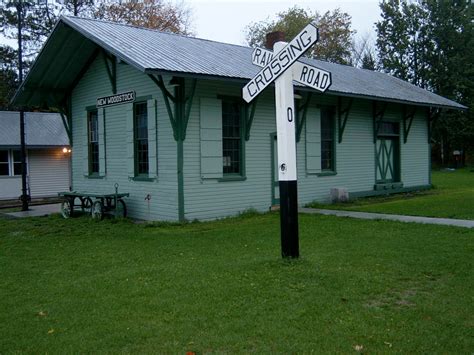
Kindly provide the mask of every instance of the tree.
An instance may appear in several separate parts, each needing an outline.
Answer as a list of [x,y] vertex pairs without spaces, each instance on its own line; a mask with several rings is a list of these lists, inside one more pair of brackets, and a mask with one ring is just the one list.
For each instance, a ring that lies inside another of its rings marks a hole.
[[17,73],[15,69],[17,65],[16,60],[17,57],[16,52],[14,49],[8,46],[2,45],[0,48],[0,104],[0,110],[8,110],[10,107],[10,101],[12,98],[16,89],[17,89],[18,77]]
[[366,69],[375,70],[377,66],[375,62],[376,54],[375,49],[372,44],[370,33],[366,33],[365,35],[355,38],[352,44],[351,51],[351,59],[350,64],[353,66]]
[[182,3],[175,5],[163,0],[144,0],[139,2],[135,1],[120,2],[105,2],[100,4],[94,15],[97,18],[122,23],[164,31],[188,35],[191,34],[190,29],[190,21],[191,11]]
[[[379,65],[385,71],[420,86],[472,108],[474,104],[474,57],[472,49],[474,44],[474,6],[471,2],[464,0],[445,1],[441,0],[429,0],[409,3],[398,0],[384,0],[380,5],[382,12],[382,19],[376,25],[378,35],[377,46],[379,53]],[[474,151],[474,117],[472,110],[466,113],[457,111],[444,111],[440,118],[434,125],[433,138],[441,152],[441,156],[450,157],[452,150]]]
[[69,14],[76,16],[92,17],[95,9],[95,2],[98,1],[90,0],[63,0],[64,6],[62,10]]
[[377,69],[376,66],[376,62],[374,57],[371,52],[366,52],[363,57],[361,63],[361,68],[364,69],[373,70],[373,71]]
[[[78,15],[90,18],[101,18],[113,21],[185,34],[189,34],[191,13],[183,3],[176,5],[160,0],[146,0],[139,2],[132,0],[114,0],[106,2],[100,2],[96,0],[47,0],[39,6],[32,1],[28,2],[23,0],[23,28],[22,32],[23,48],[23,65],[25,74],[47,38],[50,34],[61,15]],[[1,90],[0,102],[2,107],[6,107],[8,101],[16,89],[18,52],[10,47],[2,46],[0,52],[0,61],[2,65]],[[11,0],[0,0],[2,4],[0,8],[0,34],[9,39],[17,39],[18,16],[17,9]]]
[[286,11],[278,13],[276,20],[267,20],[249,24],[246,28],[246,38],[247,42],[251,47],[255,47],[259,46],[264,47],[266,34],[275,31],[283,31],[287,39],[291,39],[299,33],[303,27],[312,21],[318,24],[320,38],[318,43],[310,50],[309,56],[319,59],[345,64],[350,63],[352,35],[356,32],[351,29],[351,17],[346,13],[341,12],[339,8],[333,11],[327,11],[324,15],[320,15],[317,11],[312,12],[295,6]]
[[[22,16],[23,20],[22,23],[23,57],[26,62],[33,60],[39,51],[42,45],[51,32],[58,19],[57,9],[61,6],[58,4],[47,2],[45,4],[37,5],[33,2],[28,2],[24,1],[22,5]],[[6,2],[5,6],[0,7],[0,34],[9,39],[18,39],[17,27],[18,25],[18,16],[16,6],[11,2]]]
[[380,2],[380,7],[382,11],[382,20],[376,23],[377,39],[376,45],[379,53],[379,64],[386,72],[417,85],[424,87],[428,68],[427,59],[423,54],[426,52],[433,52],[434,50],[428,31],[429,27],[427,23],[427,18],[428,14],[425,8],[414,2],[410,3],[398,0],[389,0]]

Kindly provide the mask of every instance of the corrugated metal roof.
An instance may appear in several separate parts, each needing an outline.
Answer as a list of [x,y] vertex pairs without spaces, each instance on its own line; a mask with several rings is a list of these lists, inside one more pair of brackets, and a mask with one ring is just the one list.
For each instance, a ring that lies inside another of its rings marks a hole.
[[[67,26],[56,26],[51,37],[61,37],[57,32],[70,31],[69,26],[92,42],[112,53],[118,58],[144,72],[166,72],[244,80],[250,79],[261,69],[251,63],[252,48],[190,37],[180,35],[115,23],[76,17],[61,17],[60,23],[66,24]],[[420,105],[464,109],[465,107],[455,102],[383,73],[306,58],[301,61],[332,72],[332,84],[327,93],[362,97]],[[25,82],[25,92],[30,91],[30,98],[36,95],[31,92],[38,81],[35,76],[40,69],[33,67]],[[42,56],[51,56],[51,50],[59,46],[47,42],[37,60],[42,60]],[[27,103],[25,99],[26,93],[18,91],[19,102]],[[42,84],[48,83],[47,73],[43,72]],[[58,52],[53,55],[71,58],[69,54]],[[57,80],[50,85],[57,85],[51,89],[60,87]],[[74,51],[76,56],[81,56],[80,52]],[[54,67],[49,70],[59,70]],[[68,40],[68,47],[72,46]],[[28,80],[31,74],[32,80]]]
[[[30,147],[69,146],[69,140],[61,118],[59,114],[53,113],[25,112],[25,133],[26,145]],[[0,111],[0,147],[16,147],[20,146],[20,116],[18,111]]]

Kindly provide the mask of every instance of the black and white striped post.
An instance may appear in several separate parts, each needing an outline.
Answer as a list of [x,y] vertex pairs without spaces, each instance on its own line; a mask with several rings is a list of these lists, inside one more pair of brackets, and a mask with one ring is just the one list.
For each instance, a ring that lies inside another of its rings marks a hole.
[[288,43],[281,41],[274,43],[273,52],[257,48],[253,51],[252,60],[254,64],[263,67],[256,75],[243,89],[243,97],[247,104],[260,94],[270,83],[275,82],[276,118],[277,135],[278,174],[280,197],[281,254],[285,258],[299,258],[299,250],[298,209],[297,186],[296,151],[295,118],[293,80],[321,91],[325,91],[331,85],[331,78],[330,73],[296,61],[318,40],[318,29],[314,24],[310,23],[292,40]]

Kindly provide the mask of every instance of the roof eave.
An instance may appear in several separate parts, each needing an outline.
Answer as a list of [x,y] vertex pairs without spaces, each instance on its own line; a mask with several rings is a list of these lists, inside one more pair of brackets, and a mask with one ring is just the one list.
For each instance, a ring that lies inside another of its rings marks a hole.
[[[370,95],[356,94],[332,90],[328,89],[325,94],[336,96],[341,96],[357,98],[369,100],[375,100],[403,104],[407,104],[417,106],[430,107],[459,110],[464,111],[468,110],[468,107],[458,104],[459,106],[430,103],[423,103],[414,101],[395,99],[374,96]],[[172,71],[151,68],[147,68],[143,71],[147,74],[166,75],[172,75],[187,78],[210,80],[227,81],[231,81],[235,83],[240,83],[244,84],[251,79],[245,78],[228,77],[222,76],[205,74],[184,72]],[[298,90],[322,94],[320,92],[304,86],[296,86]]]

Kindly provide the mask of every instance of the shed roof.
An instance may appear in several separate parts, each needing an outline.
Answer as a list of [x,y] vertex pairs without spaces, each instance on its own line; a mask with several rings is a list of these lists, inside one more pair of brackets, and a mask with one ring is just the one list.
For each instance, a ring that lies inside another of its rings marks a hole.
[[[15,96],[15,103],[27,105],[53,104],[65,98],[65,93],[74,85],[98,48],[103,48],[121,60],[146,73],[167,73],[207,78],[223,78],[245,82],[252,77],[261,69],[250,62],[253,48],[218,42],[115,23],[76,17],[62,16],[39,55],[22,86]],[[332,85],[326,93],[347,96],[360,97],[418,105],[462,109],[467,107],[384,73],[307,58],[301,60],[332,73]]]
[[[69,140],[61,118],[59,114],[55,113],[25,112],[25,136],[27,148],[42,148],[62,146],[69,146]],[[5,148],[15,148],[20,146],[20,116],[18,111],[0,111],[0,147]]]

